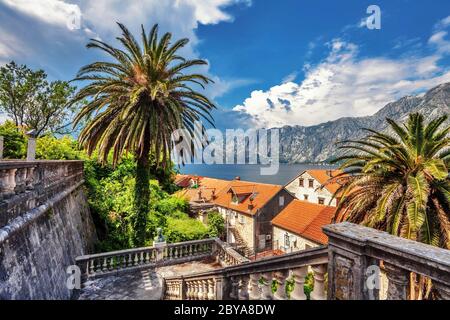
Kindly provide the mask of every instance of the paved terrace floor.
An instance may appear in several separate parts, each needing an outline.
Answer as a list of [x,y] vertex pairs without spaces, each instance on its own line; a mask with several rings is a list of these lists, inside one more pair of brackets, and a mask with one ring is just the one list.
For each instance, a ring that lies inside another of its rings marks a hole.
[[220,268],[220,265],[213,259],[206,259],[202,261],[197,261],[175,265],[157,268],[151,268],[118,275],[110,275],[87,281],[84,285],[79,294],[73,298],[80,300],[158,300],[162,299],[162,281],[163,277],[180,275],[184,275],[212,270]]

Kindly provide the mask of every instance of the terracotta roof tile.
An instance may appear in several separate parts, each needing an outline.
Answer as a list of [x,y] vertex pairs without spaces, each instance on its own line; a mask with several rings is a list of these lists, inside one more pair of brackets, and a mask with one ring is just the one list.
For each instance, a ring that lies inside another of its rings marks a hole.
[[[237,211],[253,215],[278,193],[283,187],[280,185],[265,184],[238,180],[233,180],[218,195],[214,202],[217,205]],[[233,192],[243,196],[244,200],[237,204],[232,203],[232,196]]]
[[[185,198],[190,201],[198,201],[209,202],[213,200],[212,198],[213,194],[217,195],[227,186],[229,185],[230,181],[206,177],[195,177],[198,178],[199,187],[195,188],[187,188],[180,190],[175,193],[176,196]],[[189,182],[191,178],[189,175]],[[201,199],[198,197],[201,196]]]
[[334,207],[312,203],[305,201],[295,199],[282,210],[272,221],[273,225],[296,234],[307,239],[323,244],[327,243],[328,239],[326,235],[322,231],[322,227],[325,225],[330,224],[335,212],[336,208]]
[[[319,183],[323,185],[324,184],[331,178],[343,172],[344,171],[338,170],[316,169],[312,169],[310,170],[306,170],[306,172],[316,179]],[[325,188],[329,191],[334,194],[338,189],[340,187],[340,183],[334,182],[326,185]]]

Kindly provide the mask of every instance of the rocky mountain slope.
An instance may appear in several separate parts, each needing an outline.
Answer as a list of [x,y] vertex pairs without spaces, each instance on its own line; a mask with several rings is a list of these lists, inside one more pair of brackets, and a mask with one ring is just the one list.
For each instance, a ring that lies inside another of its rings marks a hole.
[[366,133],[361,128],[369,128],[382,131],[387,128],[385,118],[388,117],[398,121],[405,121],[411,112],[421,112],[427,119],[446,114],[450,114],[450,83],[446,83],[438,86],[428,91],[425,95],[404,97],[394,102],[388,104],[372,116],[360,117],[351,117],[341,118],[336,120],[313,126],[306,127],[302,126],[287,126],[280,128],[280,161],[288,163],[323,162],[328,160],[338,155],[338,151],[336,147],[336,142],[341,140],[362,138]]

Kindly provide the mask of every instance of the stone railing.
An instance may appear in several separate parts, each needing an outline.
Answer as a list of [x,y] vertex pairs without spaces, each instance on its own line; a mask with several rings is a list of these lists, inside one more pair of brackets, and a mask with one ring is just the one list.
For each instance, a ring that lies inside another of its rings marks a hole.
[[113,273],[125,272],[150,267],[158,267],[177,264],[184,263],[196,260],[201,260],[210,257],[216,257],[219,263],[224,266],[242,263],[249,260],[239,255],[228,245],[216,238],[208,239],[169,244],[165,244],[152,247],[147,247],[96,254],[77,257],[76,262],[80,268],[82,273],[83,279],[102,276]]
[[[218,270],[184,276],[165,277],[165,293],[164,298],[170,300],[220,300],[224,299],[241,300],[268,300],[272,299],[283,300],[289,299],[298,300],[307,300],[304,291],[304,283],[309,270],[312,270],[314,279],[314,289],[311,295],[311,299],[322,300],[326,298],[325,289],[325,276],[327,268],[328,254],[327,248],[322,247],[303,251],[301,254],[297,253],[280,256],[223,268]],[[288,280],[294,281],[293,290],[289,295],[286,288]],[[277,292],[272,292],[272,281],[276,281]]]
[[328,274],[328,299],[348,300],[353,299],[379,299],[381,295],[380,276],[380,269],[386,274],[388,285],[387,284],[386,300],[405,300],[413,297],[409,291],[411,273],[424,276],[431,280],[434,288],[438,291],[438,298],[450,300],[450,251],[401,238],[369,228],[349,223],[342,223],[323,227],[324,232],[329,236],[328,253],[329,257]]
[[[24,226],[30,221],[49,209],[58,200],[83,184],[83,161],[34,161],[8,160],[6,161],[0,161],[0,242],[5,240],[11,232]],[[7,230],[1,230],[8,225]]]
[[[306,250],[241,264],[207,272],[182,276],[165,277],[165,299],[174,300],[205,300],[228,299],[238,300],[275,299],[279,300],[290,299],[306,300],[304,289],[305,278],[309,271],[313,271],[314,289],[309,297],[314,300],[326,299],[339,300],[350,300],[354,299],[371,300],[383,298],[391,300],[403,300],[415,298],[409,289],[411,275],[423,276],[431,280],[435,293],[433,298],[450,300],[450,251],[390,235],[384,232],[349,223],[340,223],[322,228],[329,238],[329,246]],[[286,286],[288,280],[294,287],[288,298]],[[383,276],[387,281],[386,293],[382,292]],[[272,281],[277,283],[276,292],[272,292]],[[325,295],[325,279],[327,279],[327,295]]]

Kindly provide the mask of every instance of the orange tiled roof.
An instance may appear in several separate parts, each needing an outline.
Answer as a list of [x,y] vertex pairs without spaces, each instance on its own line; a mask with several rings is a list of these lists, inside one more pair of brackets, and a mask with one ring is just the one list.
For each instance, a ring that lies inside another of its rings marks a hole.
[[[264,184],[260,183],[237,180],[233,180],[218,195],[215,201],[214,201],[216,205],[252,215],[256,214],[259,209],[263,207],[271,199],[283,188],[281,185]],[[237,204],[232,204],[232,196],[233,192],[244,196],[244,200]]]
[[[195,177],[198,178],[199,187],[195,188],[187,188],[180,190],[175,193],[176,196],[185,198],[190,201],[200,201],[211,202],[213,193],[216,195],[222,191],[230,182],[230,181],[212,178],[206,177]],[[201,193],[201,200],[199,197]]]
[[328,240],[327,236],[323,233],[321,228],[325,225],[330,224],[335,212],[336,208],[334,207],[312,203],[305,201],[295,199],[290,203],[272,220],[272,224],[285,230],[289,231],[307,239],[323,244],[326,244]]

